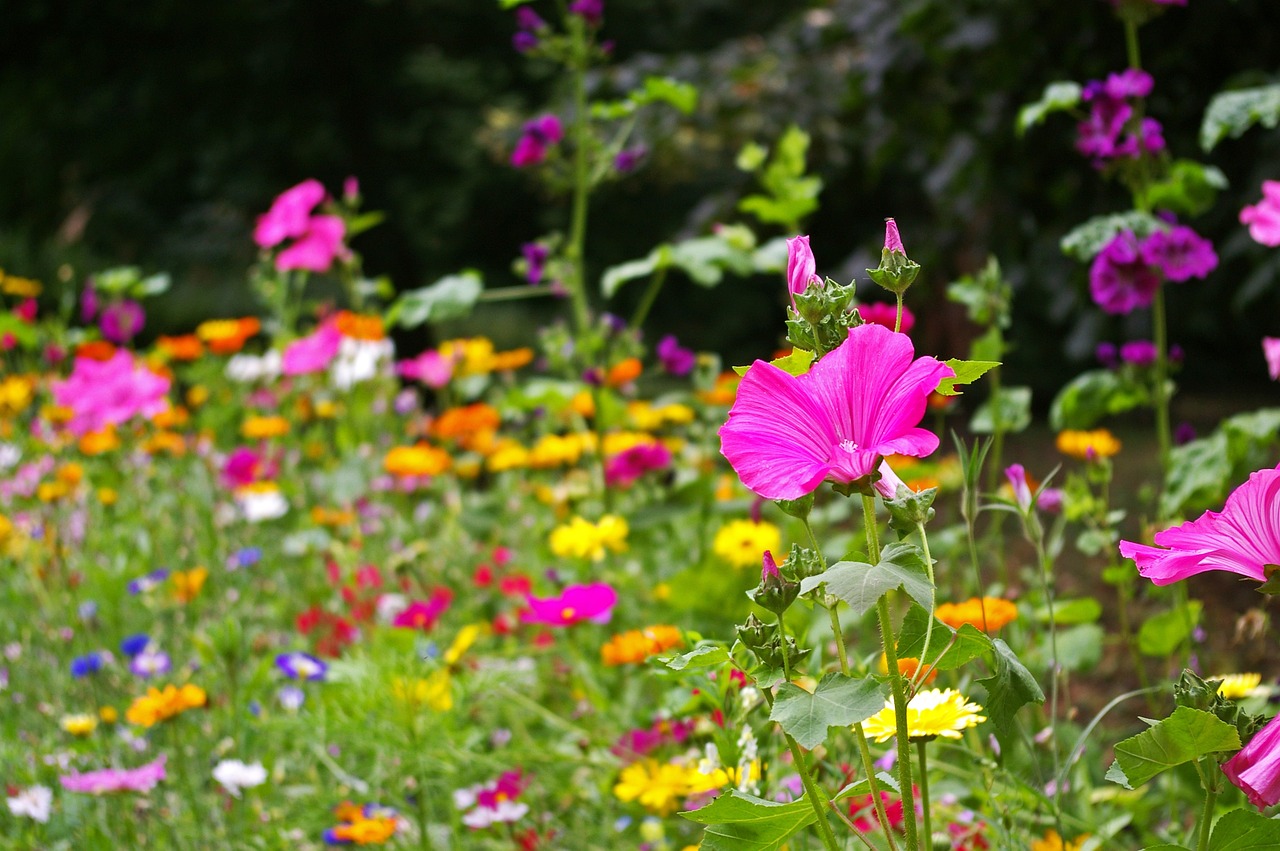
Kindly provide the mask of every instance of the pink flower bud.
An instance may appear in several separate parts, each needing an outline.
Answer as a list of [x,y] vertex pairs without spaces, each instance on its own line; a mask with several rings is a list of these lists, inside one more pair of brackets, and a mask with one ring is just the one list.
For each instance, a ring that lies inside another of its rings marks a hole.
[[763,554],[762,563],[762,582],[766,582],[771,578],[780,578],[780,572],[776,562],[770,550],[766,550]]
[[895,221],[892,217],[885,220],[886,228],[884,250],[891,252],[897,252],[906,255],[905,250]]

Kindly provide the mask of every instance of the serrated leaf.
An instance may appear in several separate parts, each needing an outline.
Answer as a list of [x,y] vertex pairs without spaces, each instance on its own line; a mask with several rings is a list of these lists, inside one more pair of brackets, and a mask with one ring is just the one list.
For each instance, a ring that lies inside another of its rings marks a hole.
[[[815,358],[814,353],[796,347],[791,353],[783,357],[777,358],[768,363],[779,368],[791,375],[798,376],[807,373]],[[745,376],[746,372],[750,369],[750,365],[732,367],[739,376]]]
[[1200,132],[1200,142],[1205,152],[1213,149],[1225,137],[1238,138],[1254,124],[1259,123],[1270,130],[1280,124],[1280,84],[1248,89],[1221,93],[1214,97],[1206,110]]
[[483,291],[483,282],[479,273],[473,270],[467,270],[460,273],[443,277],[429,286],[405,292],[389,308],[386,317],[387,324],[408,328],[414,328],[426,322],[435,322],[461,318],[467,316]]
[[1150,214],[1135,210],[1126,212],[1093,217],[1066,234],[1059,243],[1064,254],[1084,262],[1090,262],[1103,247],[1122,231],[1131,230],[1140,238],[1144,238],[1156,230],[1165,228],[1164,223]]
[[1209,851],[1280,851],[1280,820],[1268,818],[1247,809],[1237,809],[1222,816],[1214,825],[1209,844]]
[[806,750],[811,750],[825,741],[830,727],[837,726],[847,727],[867,719],[885,706],[885,698],[877,681],[870,677],[858,679],[833,672],[824,676],[812,694],[794,683],[785,683],[778,689],[769,719],[775,721]]
[[[1176,709],[1171,715],[1140,734],[1115,744],[1116,762],[1123,774],[1125,787],[1130,789],[1143,784],[1168,769],[1213,753],[1238,750],[1241,746],[1237,729],[1208,712],[1184,706]],[[1107,779],[1114,779],[1109,771]]]
[[882,552],[879,563],[872,565],[862,562],[842,561],[835,564],[822,573],[801,580],[801,594],[806,593],[824,583],[828,592],[847,603],[856,615],[862,615],[876,604],[882,595],[900,586],[914,599],[924,605],[931,605],[932,591],[922,553],[915,545],[903,541],[889,544]]
[[1080,102],[1082,88],[1077,82],[1061,81],[1047,85],[1040,99],[1021,108],[1017,117],[1016,128],[1018,135],[1024,134],[1027,129],[1040,123],[1051,113],[1070,109]]
[[1001,365],[999,361],[985,361],[954,359],[945,362],[955,373],[954,377],[943,379],[937,388],[939,394],[945,396],[955,396],[963,394],[957,387],[972,383],[988,371]]
[[1187,638],[1199,621],[1203,607],[1201,601],[1189,600],[1186,613],[1176,609],[1159,613],[1145,620],[1139,630],[1138,639],[1138,647],[1141,653],[1151,656],[1160,657],[1166,656],[1178,648]]
[[1031,424],[1031,387],[1003,387],[976,410],[970,422],[970,431],[979,434],[993,434],[998,430],[1004,433],[1016,433],[1024,430]]
[[991,638],[970,624],[963,624],[958,631],[935,618],[930,639],[928,656],[923,658],[925,634],[930,616],[927,610],[918,605],[913,605],[905,616],[897,638],[897,654],[899,658],[918,658],[942,671],[953,670],[992,650]]
[[684,818],[707,826],[699,847],[705,851],[776,851],[793,835],[815,821],[816,815],[810,802],[804,798],[785,804],[762,799],[734,790],[730,790],[702,809],[679,813]]
[[1019,709],[1028,703],[1044,703],[1045,696],[1036,680],[1002,639],[994,639],[992,643],[994,672],[992,676],[977,680],[987,691],[986,701],[983,705],[988,718],[993,724],[997,738],[1006,749],[1014,738],[1013,719]]
[[1193,440],[1172,450],[1170,454],[1169,472],[1165,490],[1161,498],[1161,516],[1171,517],[1218,503],[1231,473],[1231,463],[1228,454],[1228,439],[1220,430],[1206,438]]
[[724,646],[717,644],[709,644],[696,647],[688,652],[674,656],[664,662],[665,666],[672,670],[679,671],[690,669],[716,666],[726,663],[729,659],[728,651]]

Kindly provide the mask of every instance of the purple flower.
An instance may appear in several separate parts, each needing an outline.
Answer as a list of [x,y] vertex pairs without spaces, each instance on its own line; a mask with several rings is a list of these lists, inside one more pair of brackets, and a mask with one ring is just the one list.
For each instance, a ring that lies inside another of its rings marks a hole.
[[607,623],[618,600],[617,592],[609,585],[602,583],[593,583],[588,585],[570,585],[558,596],[542,598],[527,594],[526,601],[529,608],[522,615],[522,620],[527,623],[537,623],[553,626],[567,626],[583,620],[590,620],[595,623]]
[[130,582],[127,587],[128,592],[134,595],[152,590],[166,581],[169,575],[169,570],[166,568],[159,568],[143,576]]
[[1263,196],[1258,204],[1244,207],[1239,213],[1239,221],[1249,226],[1250,237],[1261,244],[1270,247],[1280,246],[1280,181],[1267,180],[1262,183]]
[[59,778],[63,787],[70,791],[99,795],[100,794],[124,791],[148,792],[166,777],[165,766],[167,755],[161,754],[156,760],[135,769],[123,770],[111,768],[85,773],[76,772]]
[[275,662],[276,666],[289,677],[293,679],[315,681],[324,679],[327,672],[327,665],[321,660],[309,654],[297,651],[277,655]]
[[1157,533],[1152,546],[1121,540],[1119,548],[1122,555],[1135,561],[1141,574],[1159,585],[1166,585],[1209,570],[1233,572],[1261,582],[1266,580],[1266,566],[1280,564],[1280,467],[1255,472],[1229,496],[1221,513],[1207,511],[1197,519]]
[[545,244],[536,242],[522,244],[521,251],[526,264],[525,277],[528,283],[537,284],[543,279],[546,263],[550,255],[550,250]]
[[628,487],[648,472],[666,469],[671,464],[671,452],[662,444],[655,441],[634,446],[611,457],[605,465],[605,481],[611,487]]
[[511,162],[514,167],[521,168],[539,164],[545,159],[549,148],[559,142],[563,137],[563,127],[558,117],[552,114],[547,114],[527,122],[523,127],[523,132],[512,154]]
[[1095,349],[1095,357],[1102,365],[1109,369],[1113,369],[1119,364],[1117,348],[1113,343],[1107,342],[1102,342],[1097,345]]
[[1136,158],[1145,153],[1154,154],[1164,150],[1165,146],[1161,125],[1153,118],[1144,118],[1135,129],[1131,127],[1134,110],[1131,100],[1146,97],[1153,89],[1153,81],[1149,74],[1140,70],[1129,69],[1122,72],[1110,74],[1104,81],[1089,81],[1082,93],[1082,100],[1090,105],[1090,116],[1078,125],[1076,148],[1080,153],[1093,159],[1095,167],[1103,168],[1112,160],[1122,158]]
[[1210,241],[1200,236],[1187,226],[1177,225],[1167,231],[1157,230],[1145,239],[1140,247],[1143,259],[1148,265],[1159,269],[1167,280],[1181,282],[1194,278],[1204,278],[1218,265],[1218,258]]
[[727,422],[720,430],[722,452],[748,489],[767,499],[795,499],[814,491],[824,480],[848,484],[874,472],[882,455],[901,454],[922,458],[938,448],[938,436],[915,426],[925,414],[927,397],[953,369],[931,357],[916,358],[910,337],[869,323],[850,329],[846,341],[820,360],[808,373],[797,377],[758,359],[743,377]]
[[92,321],[97,314],[99,309],[99,300],[95,289],[92,284],[87,284],[81,293],[80,304],[80,309],[81,321],[85,323]]
[[1089,273],[1091,294],[1096,304],[1106,312],[1114,314],[1127,314],[1136,308],[1150,305],[1161,283],[1159,275],[1143,260],[1139,243],[1135,235],[1125,230],[1112,239],[1093,260]]
[[1124,363],[1143,368],[1152,366],[1156,362],[1158,354],[1156,346],[1153,342],[1145,340],[1129,341],[1122,345],[1119,352],[1120,358]]
[[513,49],[520,53],[528,53],[535,49],[539,43],[539,39],[534,33],[523,31],[518,31],[512,35],[512,45]]
[[282,708],[288,711],[296,711],[301,708],[305,702],[306,696],[304,691],[299,687],[292,685],[285,685],[280,688],[277,693],[277,698]]
[[1251,803],[1261,810],[1280,801],[1280,716],[1276,716],[1254,736],[1242,750],[1221,767],[1232,783],[1245,792]]
[[73,659],[70,665],[70,672],[74,678],[83,678],[102,669],[104,658],[102,653],[96,651],[89,654]]
[[683,376],[691,372],[696,362],[696,355],[693,350],[680,346],[677,339],[674,335],[666,335],[658,342],[655,351],[663,370],[672,375]]
[[1280,338],[1263,337],[1262,344],[1265,359],[1268,365],[1269,374],[1272,380],[1280,381]]
[[169,655],[161,651],[153,644],[148,644],[143,650],[133,657],[130,663],[130,671],[137,676],[147,679],[168,673],[171,669],[171,659]]
[[811,284],[820,286],[824,283],[816,274],[816,261],[810,247],[810,236],[804,235],[787,239],[788,257],[786,275],[792,306],[795,307],[795,296],[803,293]]
[[1190,422],[1182,421],[1175,427],[1173,435],[1173,441],[1175,446],[1182,446],[1196,439],[1196,430]]
[[515,15],[517,27],[522,30],[535,31],[547,28],[547,23],[533,9],[528,6],[521,6],[517,8]]
[[598,27],[602,23],[604,8],[603,0],[575,0],[569,6],[569,12],[582,17],[587,24],[592,27]]
[[638,145],[621,150],[615,155],[613,163],[614,169],[620,173],[628,173],[634,170],[639,163],[648,153],[647,148],[643,145]]
[[1154,85],[1153,79],[1150,74],[1139,69],[1130,68],[1118,73],[1111,73],[1101,85],[1101,94],[1114,99],[1137,98],[1145,97],[1151,93]]
[[145,313],[141,304],[133,300],[125,299],[114,303],[104,309],[99,318],[99,326],[103,335],[108,341],[120,345],[127,344],[145,325]]

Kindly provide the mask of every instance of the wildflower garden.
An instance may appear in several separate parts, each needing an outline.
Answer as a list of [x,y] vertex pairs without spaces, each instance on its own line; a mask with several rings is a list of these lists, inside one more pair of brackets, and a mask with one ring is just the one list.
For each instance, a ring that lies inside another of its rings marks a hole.
[[[254,255],[235,306],[173,312],[188,283],[147,263],[93,265],[0,245],[0,784],[0,847],[16,849],[303,849],[342,845],[427,849],[925,850],[1280,849],[1280,659],[1268,621],[1280,583],[1280,167],[1224,214],[1232,143],[1277,133],[1280,88],[1255,67],[1198,106],[1194,133],[1161,124],[1159,87],[1142,54],[1194,9],[1184,0],[1088,0],[1107,72],[1038,66],[1037,98],[996,129],[1026,151],[1057,137],[1072,188],[1111,201],[1052,237],[1062,251],[1033,261],[1071,296],[1048,311],[1091,350],[1087,361],[1066,359],[1060,338],[1019,336],[1024,310],[1040,316],[1025,257],[974,256],[953,276],[911,229],[930,214],[901,195],[852,236],[858,269],[824,251],[824,181],[810,169],[816,132],[801,116],[718,153],[740,176],[734,201],[703,228],[657,235],[631,260],[596,262],[599,199],[668,155],[661,141],[697,124],[705,93],[677,72],[609,74],[628,35],[602,0],[496,3],[516,58],[548,81],[543,105],[488,128],[501,168],[531,185],[544,210],[510,219],[521,247],[501,280],[467,265],[423,283],[390,279],[361,252],[389,223],[360,175],[330,182],[300,174],[259,200],[240,239]],[[1170,337],[1207,298],[1235,299],[1239,323],[1212,328],[1253,393],[1204,411],[1177,395],[1203,349]],[[753,298],[770,312],[741,360],[701,340],[744,320]],[[805,10],[802,32],[818,31],[851,8],[838,2]],[[1066,376],[1046,393],[1017,379],[1040,368]],[[961,318],[961,336],[927,333],[946,310]],[[679,335],[663,325],[688,307]]]

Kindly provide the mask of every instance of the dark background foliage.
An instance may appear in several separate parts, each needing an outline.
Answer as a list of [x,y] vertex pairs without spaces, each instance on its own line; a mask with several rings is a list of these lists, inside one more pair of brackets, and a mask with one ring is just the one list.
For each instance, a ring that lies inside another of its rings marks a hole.
[[[358,175],[367,207],[387,211],[387,222],[358,240],[368,270],[409,289],[464,267],[479,268],[491,285],[517,284],[509,266],[521,243],[564,224],[565,209],[505,162],[520,122],[563,95],[552,71],[511,51],[512,15],[479,0],[230,0],[210,4],[25,0],[4,6],[0,52],[0,266],[52,282],[123,262],[174,272],[177,287],[156,309],[150,330],[183,330],[205,315],[251,310],[242,275],[255,258],[248,231],[278,191],[312,175],[336,191],[346,175]],[[658,241],[704,233],[714,221],[742,219],[734,208],[753,180],[734,168],[734,155],[745,141],[772,142],[790,122],[811,132],[810,166],[825,180],[821,210],[808,222],[821,272],[846,281],[874,263],[885,215],[897,217],[911,254],[927,268],[908,301],[921,316],[925,349],[960,356],[972,329],[942,295],[944,283],[998,255],[1017,292],[1012,379],[1049,392],[1090,356],[1094,342],[1145,335],[1146,318],[1105,318],[1086,304],[1084,268],[1058,253],[1057,239],[1083,218],[1127,206],[1123,189],[1103,181],[1073,149],[1074,121],[1059,115],[1019,139],[1013,129],[1017,110],[1055,80],[1099,78],[1125,64],[1123,33],[1104,0],[834,0],[824,3],[709,0],[609,0],[604,34],[615,42],[616,62],[592,82],[601,94],[621,91],[647,73],[665,73],[698,85],[704,95],[696,115],[656,114],[638,129],[652,151],[644,171],[599,193],[588,237],[593,271],[644,254]],[[1189,351],[1187,385],[1265,385],[1257,337],[1278,332],[1277,255],[1253,243],[1234,218],[1267,177],[1279,177],[1280,134],[1259,129],[1204,156],[1196,144],[1199,123],[1211,95],[1224,88],[1265,82],[1276,23],[1268,0],[1192,1],[1143,27],[1144,63],[1157,79],[1149,110],[1162,121],[1173,153],[1219,165],[1232,184],[1211,212],[1192,223],[1216,243],[1223,263],[1208,282],[1176,286],[1170,295],[1171,339]],[[777,281],[730,279],[711,292],[674,278],[649,323],[651,332],[674,331],[737,362],[769,352],[777,340],[781,286]],[[547,312],[524,309],[494,315],[509,323]],[[624,289],[620,309],[637,295]]]

